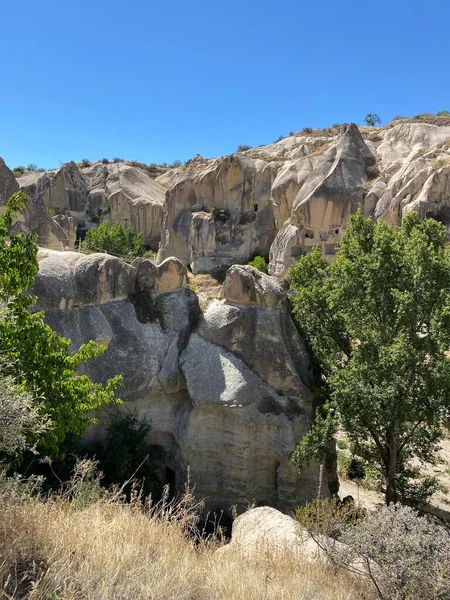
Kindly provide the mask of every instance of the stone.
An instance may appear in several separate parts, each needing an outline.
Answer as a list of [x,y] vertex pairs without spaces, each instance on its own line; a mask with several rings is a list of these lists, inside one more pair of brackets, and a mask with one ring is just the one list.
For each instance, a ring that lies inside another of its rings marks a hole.
[[[310,426],[312,403],[310,388],[313,378],[309,357],[284,305],[275,292],[268,307],[262,296],[265,283],[258,290],[260,304],[239,304],[226,300],[217,300],[201,315],[197,295],[187,287],[186,268],[172,257],[157,267],[147,259],[136,259],[131,266],[114,257],[103,254],[88,255],[40,249],[38,257],[40,270],[31,293],[38,295],[37,309],[44,310],[46,322],[60,334],[70,339],[73,351],[91,339],[108,347],[105,353],[82,366],[82,371],[100,383],[117,374],[123,375],[123,385],[119,392],[127,407],[151,420],[152,426],[149,441],[162,448],[164,467],[174,472],[176,489],[182,489],[188,470],[198,498],[206,499],[206,510],[230,510],[234,504],[241,513],[248,503],[269,504],[287,512],[316,496],[320,470],[315,462],[300,473],[290,460],[295,447]],[[85,443],[102,442],[108,411],[99,414],[100,426],[89,428]],[[259,274],[250,269],[251,277],[258,281]],[[270,282],[268,296],[272,287],[280,292],[267,275]]]
[[170,256],[175,256],[186,265],[190,265],[193,273],[209,273],[238,262],[247,262],[256,251],[266,256],[276,232],[273,207],[270,197],[270,192],[277,166],[259,159],[253,159],[238,155],[232,155],[208,163],[196,169],[189,168],[171,179],[165,177],[166,186],[172,182],[172,186],[167,192],[163,228],[158,255],[158,263]]
[[264,273],[255,268],[248,266],[235,265],[228,269],[222,289],[222,297],[228,301],[240,304],[251,304],[263,306],[278,306],[285,300],[286,294],[279,280]]
[[186,267],[176,257],[169,257],[159,264],[157,268],[158,270],[157,279],[155,283],[155,292],[165,292],[185,286],[189,283],[188,272]]
[[333,256],[350,217],[363,203],[365,185],[368,179],[367,169],[374,166],[376,159],[364,141],[359,130],[354,123],[343,127],[337,142],[326,151],[304,182],[295,199],[290,219],[280,229],[273,245],[270,252],[270,263],[269,272],[274,275],[283,275],[288,267],[292,265],[298,257],[305,253],[313,246],[320,244],[325,255]]
[[268,555],[275,558],[288,558],[302,560],[326,560],[326,552],[322,549],[332,544],[343,546],[324,535],[317,535],[313,540],[306,530],[302,529],[295,519],[269,506],[263,506],[250,509],[235,519],[232,529],[232,535],[230,543],[220,548],[216,553],[220,557],[230,554],[243,556],[248,560],[258,562],[266,559]]
[[3,209],[9,197],[19,190],[19,186],[15,178],[13,173],[6,165],[3,159],[0,156],[0,212],[3,212]]

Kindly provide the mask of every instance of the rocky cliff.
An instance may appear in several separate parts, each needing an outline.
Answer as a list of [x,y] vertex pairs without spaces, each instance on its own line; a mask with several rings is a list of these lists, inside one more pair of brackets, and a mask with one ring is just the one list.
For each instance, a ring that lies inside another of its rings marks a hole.
[[[177,486],[184,482],[188,467],[198,496],[206,499],[208,509],[227,509],[234,504],[243,507],[248,503],[267,504],[287,511],[316,495],[318,482],[318,470],[315,464],[300,474],[291,463],[292,452],[309,425],[312,411],[312,373],[307,353],[290,317],[283,289],[278,280],[246,266],[234,266],[229,271],[222,289],[222,298],[213,300],[201,313],[196,295],[188,286],[187,270],[179,260],[169,257],[157,266],[147,260],[137,260],[131,265],[104,254],[87,255],[41,249],[38,256],[40,269],[33,290],[39,298],[37,308],[45,311],[47,324],[71,340],[74,349],[91,338],[108,347],[106,353],[85,366],[85,370],[94,380],[103,382],[117,373],[123,374],[124,385],[119,394],[125,403],[152,420],[151,441],[163,448],[166,468],[174,475]],[[90,429],[89,439],[101,439],[103,427]]]
[[[38,233],[41,245],[52,248],[73,248],[75,237],[102,221],[119,221],[143,234],[144,242],[158,252],[158,262],[174,255],[195,273],[211,273],[237,263],[246,263],[256,253],[270,257],[270,272],[281,277],[295,260],[317,244],[331,260],[352,213],[359,209],[366,215],[398,224],[406,211],[417,210],[422,217],[433,216],[450,227],[450,126],[448,117],[425,119],[401,119],[379,128],[359,127],[351,124],[320,130],[307,129],[271,144],[217,159],[204,159],[198,156],[178,168],[169,170],[156,178],[143,166],[121,163],[107,164],[99,163],[86,168],[69,163],[55,171],[25,175],[17,181],[28,195],[27,213],[22,219],[22,226]],[[2,162],[0,180],[9,180],[9,188],[18,186]]]

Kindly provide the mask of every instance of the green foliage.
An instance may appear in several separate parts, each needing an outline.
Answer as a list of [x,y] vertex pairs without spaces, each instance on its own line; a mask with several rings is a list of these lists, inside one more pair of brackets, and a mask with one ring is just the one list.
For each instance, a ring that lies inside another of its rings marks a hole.
[[446,117],[450,116],[450,111],[446,110],[441,110],[436,113],[436,116],[441,117]]
[[268,271],[268,266],[264,257],[257,255],[248,263],[248,265],[265,273],[269,272]]
[[301,133],[307,134],[311,134],[313,133],[313,129],[309,127],[304,127],[301,131]]
[[377,124],[381,124],[381,120],[378,114],[374,113],[367,113],[364,119],[364,123],[365,122],[367,126],[371,126],[372,127],[376,125]]
[[343,450],[347,448],[347,443],[346,441],[342,439],[338,439],[336,443],[338,448],[339,449]]
[[366,174],[369,180],[374,179],[378,177],[380,173],[379,168],[375,165],[371,165],[366,167]]
[[45,211],[48,216],[51,217],[55,216],[56,212],[54,208],[49,207],[45,207]]
[[84,158],[83,160],[82,158],[80,165],[82,168],[86,168],[91,166],[92,164],[90,160],[86,158]]
[[304,506],[297,507],[295,514],[296,518],[302,527],[312,534],[323,534],[334,538],[339,537],[347,525],[357,522],[363,515],[363,511],[357,509],[353,502],[343,504],[338,498],[325,498],[319,497]]
[[120,376],[110,380],[106,386],[94,383],[86,376],[76,374],[77,369],[85,362],[100,355],[106,349],[92,342],[82,345],[76,353],[69,353],[70,341],[60,336],[44,323],[43,313],[30,313],[36,299],[25,292],[31,286],[38,271],[37,257],[37,246],[31,234],[10,234],[15,213],[24,207],[25,194],[19,191],[9,199],[5,212],[0,217],[0,304],[2,311],[0,322],[0,354],[11,366],[11,375],[20,380],[23,391],[37,394],[42,398],[40,409],[52,421],[52,427],[39,441],[39,447],[49,453],[58,454],[58,447],[68,433],[81,434],[89,424],[95,422],[90,412],[114,401],[114,392],[120,382]]
[[104,252],[121,257],[133,257],[142,256],[145,251],[142,234],[137,234],[132,228],[124,226],[119,222],[112,224],[104,222],[96,228],[91,229],[87,231],[82,246],[83,251],[94,252]]
[[228,208],[220,208],[212,207],[210,212],[213,216],[215,221],[224,222],[228,221],[230,217],[230,212]]
[[294,459],[301,466],[314,454],[322,461],[339,425],[346,433],[355,455],[377,468],[385,480],[387,502],[395,501],[399,495],[408,493],[417,474],[411,466],[412,460],[429,463],[443,434],[441,424],[450,412],[450,362],[444,354],[450,345],[450,254],[446,246],[446,231],[443,225],[431,219],[421,221],[416,213],[407,213],[398,231],[384,222],[375,223],[359,214],[354,215],[343,237],[335,260],[331,265],[323,259],[319,247],[299,260],[289,272],[289,278],[296,295],[292,300],[294,318],[306,337],[320,371],[322,391],[325,400],[319,408],[314,424],[295,452]]
[[445,166],[446,166],[450,165],[450,159],[435,159],[437,160],[433,160],[431,166],[433,171],[435,171]]
[[115,484],[121,485],[133,478],[142,481],[142,488],[145,494],[152,492],[157,484],[161,484],[158,475],[158,470],[162,457],[162,452],[160,448],[149,443],[148,436],[151,430],[151,423],[144,417],[140,417],[135,411],[125,410],[111,411],[108,425],[105,445],[98,455],[99,463],[104,475],[104,483],[108,486]]
[[238,145],[237,150],[238,154],[240,152],[245,152],[243,151],[250,150],[252,147],[250,145],[244,144],[240,144],[242,145]]
[[41,412],[41,405],[29,392],[25,392],[11,375],[7,375],[8,367],[2,364],[0,371],[0,459],[4,453],[9,458],[19,455],[30,447],[29,438],[37,439],[51,427],[47,416]]

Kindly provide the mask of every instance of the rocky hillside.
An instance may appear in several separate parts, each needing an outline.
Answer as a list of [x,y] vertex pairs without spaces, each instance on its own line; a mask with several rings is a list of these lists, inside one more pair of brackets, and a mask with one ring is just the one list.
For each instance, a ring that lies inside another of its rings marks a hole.
[[[152,420],[151,442],[163,448],[167,479],[179,487],[185,482],[188,468],[198,497],[206,500],[207,509],[229,509],[232,504],[241,509],[249,503],[266,504],[288,511],[316,496],[319,478],[316,464],[299,474],[290,460],[296,445],[308,428],[312,412],[312,372],[308,355],[290,317],[280,281],[247,266],[234,266],[229,270],[222,289],[222,299],[215,299],[201,314],[197,296],[188,286],[187,270],[179,260],[168,258],[158,266],[148,260],[138,259],[131,265],[106,254],[82,254],[41,249],[38,256],[40,270],[32,292],[39,297],[37,308],[45,311],[47,323],[60,334],[71,339],[74,350],[91,338],[108,347],[104,355],[86,364],[86,372],[93,380],[103,382],[120,372],[125,382],[119,393],[128,406]],[[90,439],[102,440],[103,427],[91,428]]]
[[[315,245],[320,245],[325,255],[332,257],[351,214],[359,208],[367,215],[397,223],[406,211],[417,210],[423,217],[431,216],[450,224],[450,120],[446,117],[395,120],[385,127],[359,128],[352,124],[321,130],[306,129],[269,145],[210,160],[198,156],[178,168],[173,168],[156,177],[142,167],[124,163],[98,163],[85,168],[69,162],[56,171],[24,175],[16,181],[3,162],[0,166],[0,188],[11,191],[19,185],[28,195],[28,208],[21,225],[38,233],[40,245],[51,248],[73,248],[77,237],[82,237],[86,229],[97,226],[100,221],[120,221],[142,233],[145,244],[158,251],[158,262],[174,255],[196,273],[209,273],[236,263],[246,263],[256,252],[270,258],[270,272],[281,277],[295,260]],[[4,202],[6,194],[0,193],[0,200]]]

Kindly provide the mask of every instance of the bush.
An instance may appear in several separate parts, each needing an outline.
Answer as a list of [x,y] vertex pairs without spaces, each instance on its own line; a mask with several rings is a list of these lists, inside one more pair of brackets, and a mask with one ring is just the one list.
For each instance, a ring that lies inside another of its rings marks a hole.
[[257,255],[248,264],[248,265],[265,273],[267,273],[268,269],[268,266],[264,257]]
[[450,164],[450,160],[446,159],[439,159],[432,161],[432,162],[431,166],[433,171],[435,171],[445,166]]
[[142,256],[145,251],[142,234],[137,234],[131,227],[123,226],[119,221],[111,225],[104,222],[96,228],[88,230],[82,245],[83,251],[92,252],[105,252],[123,258]]
[[354,523],[365,515],[364,511],[355,507],[353,500],[346,502],[341,501],[337,498],[324,498],[320,497],[305,505],[297,508],[295,515],[301,526],[314,536],[314,534],[323,534],[335,538],[339,538],[349,523]]
[[366,174],[369,180],[377,178],[379,175],[380,174],[379,169],[376,165],[366,166]]
[[170,167],[174,168],[178,168],[182,166],[182,162],[179,160],[174,160],[171,166],[170,164]]
[[355,570],[351,565],[359,564],[367,567],[361,570],[371,581],[380,598],[384,600],[393,600],[450,598],[450,533],[426,517],[421,517],[411,508],[399,505],[390,505],[351,526],[346,527],[340,539],[347,547],[335,547],[330,551],[335,563],[345,569]]
[[113,158],[113,163],[123,163],[124,161],[124,159],[118,157],[114,157],[116,158]]
[[251,149],[252,147],[250,145],[242,144],[240,145],[238,145],[237,150],[238,154],[240,152],[243,152]]
[[149,443],[148,436],[151,430],[151,423],[144,417],[139,417],[137,412],[129,410],[118,410],[110,413],[105,445],[98,455],[99,464],[104,476],[104,484],[108,486],[115,485],[122,485],[131,479],[136,479],[142,482],[142,489],[146,495],[153,491],[156,486],[161,483],[158,471],[162,457],[162,452],[160,448]]
[[103,158],[102,160],[101,158],[101,163],[104,164],[109,164],[109,162],[110,162],[108,158]]
[[228,221],[230,217],[230,212],[228,208],[220,208],[212,207],[210,212],[213,216],[215,221],[224,222]]
[[378,114],[374,113],[367,113],[367,114],[364,119],[364,123],[365,122],[367,126],[373,127],[377,124],[381,124],[381,120]]
[[83,159],[82,159],[80,164],[81,168],[86,168],[91,166],[92,164],[90,160],[86,158],[85,158]]
[[444,117],[450,116],[450,111],[446,110],[442,110],[438,112],[437,111],[436,116],[440,117]]

